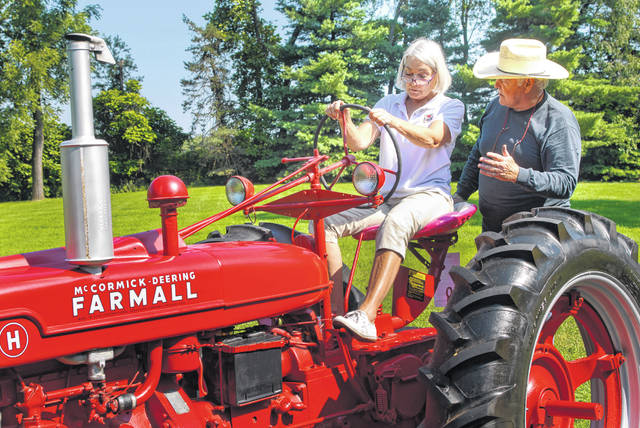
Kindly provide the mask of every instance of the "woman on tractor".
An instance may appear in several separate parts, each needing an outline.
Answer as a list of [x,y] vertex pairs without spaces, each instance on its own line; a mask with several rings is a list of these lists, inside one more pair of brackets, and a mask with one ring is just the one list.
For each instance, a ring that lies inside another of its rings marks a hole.
[[376,238],[376,251],[365,300],[358,309],[335,317],[333,321],[335,327],[344,327],[352,334],[363,340],[376,341],[377,333],[374,322],[378,308],[391,287],[404,257],[409,240],[430,221],[453,210],[453,203],[450,194],[450,157],[461,128],[464,111],[463,102],[444,96],[452,81],[439,43],[421,38],[413,42],[404,53],[397,72],[396,85],[404,91],[399,94],[389,94],[378,101],[365,121],[358,126],[353,123],[348,109],[339,110],[344,101],[338,100],[327,106],[326,115],[339,120],[348,147],[354,151],[365,150],[380,136],[380,166],[390,170],[396,169],[395,153],[389,134],[382,132],[384,124],[391,129],[400,148],[402,171],[397,188],[392,198],[377,209],[351,209],[326,218],[325,223],[329,273],[334,284],[332,292],[332,311],[337,314],[343,314],[342,258],[338,244],[339,237],[351,236],[372,225],[380,225]]

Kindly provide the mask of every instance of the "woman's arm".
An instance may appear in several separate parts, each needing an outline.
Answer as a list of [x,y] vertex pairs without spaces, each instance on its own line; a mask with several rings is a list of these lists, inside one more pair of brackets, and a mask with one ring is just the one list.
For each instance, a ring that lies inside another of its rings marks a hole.
[[461,130],[462,122],[464,114],[464,105],[460,100],[451,99],[440,105],[434,113],[429,126],[415,124],[392,115],[386,111],[381,109],[374,109],[369,116],[379,125],[386,123],[414,144],[420,147],[429,148],[437,148],[455,141]]
[[397,131],[414,144],[421,147],[430,148],[437,148],[451,141],[451,134],[449,128],[443,120],[435,120],[428,127],[414,124],[392,115],[386,111],[381,109],[373,109],[369,116],[374,122],[380,126],[386,124]]

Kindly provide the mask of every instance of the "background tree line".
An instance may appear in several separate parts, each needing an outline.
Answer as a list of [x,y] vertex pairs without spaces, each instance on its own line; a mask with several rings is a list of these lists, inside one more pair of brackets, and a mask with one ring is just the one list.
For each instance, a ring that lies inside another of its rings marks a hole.
[[[145,187],[153,176],[169,172],[192,184],[218,184],[231,173],[240,173],[258,181],[268,181],[284,173],[281,157],[311,154],[314,130],[327,102],[337,99],[371,106],[386,93],[397,91],[393,80],[403,51],[416,37],[428,37],[442,43],[455,79],[449,95],[459,98],[467,105],[465,128],[453,154],[452,170],[456,179],[478,134],[477,122],[493,90],[487,83],[473,78],[470,67],[483,52],[497,50],[501,41],[510,37],[534,37],[546,43],[550,58],[564,65],[572,74],[570,79],[550,83],[549,92],[572,108],[581,126],[583,145],[581,180],[640,180],[639,124],[640,68],[639,0],[365,0],[278,0],[277,7],[287,21],[280,29],[263,18],[260,0],[216,0],[201,26],[184,17],[192,36],[182,87],[186,100],[182,107],[193,115],[192,128],[184,133],[164,111],[153,106],[139,93],[143,83],[125,42],[116,36],[106,37],[118,64],[114,67],[97,66],[94,81],[98,93],[94,100],[96,135],[109,141],[113,186],[118,189]],[[70,136],[69,126],[59,123],[59,104],[68,99],[64,34],[71,31],[91,32],[88,21],[99,14],[98,6],[77,11],[76,0],[0,0],[0,194],[2,200],[59,195],[59,143]],[[341,140],[334,123],[319,136],[320,150],[340,155]],[[375,159],[377,152],[374,147],[359,156]]]

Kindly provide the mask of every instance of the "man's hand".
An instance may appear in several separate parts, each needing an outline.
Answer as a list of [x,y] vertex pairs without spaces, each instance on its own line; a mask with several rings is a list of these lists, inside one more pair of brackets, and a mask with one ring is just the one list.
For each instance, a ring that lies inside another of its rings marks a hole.
[[502,155],[492,152],[488,152],[485,157],[480,157],[478,166],[481,174],[498,179],[498,180],[510,182],[516,182],[519,171],[519,167],[513,158],[509,153],[505,144],[502,147]]

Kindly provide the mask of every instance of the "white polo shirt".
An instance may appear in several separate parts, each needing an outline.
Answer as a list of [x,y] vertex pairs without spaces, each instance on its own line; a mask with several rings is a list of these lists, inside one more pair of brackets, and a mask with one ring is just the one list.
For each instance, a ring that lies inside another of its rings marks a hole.
[[[394,129],[390,129],[399,145],[402,159],[402,172],[399,183],[393,198],[407,196],[421,191],[438,189],[449,195],[451,178],[450,169],[450,158],[457,137],[460,133],[464,112],[464,105],[460,100],[450,98],[442,94],[438,94],[413,113],[411,118],[408,117],[405,103],[406,93],[388,95],[378,101],[374,107],[383,109],[395,116],[416,125],[421,125],[427,127],[434,121],[441,120],[448,126],[452,139],[446,144],[437,148],[426,148],[415,145]],[[382,167],[392,170],[397,170],[397,164],[395,151],[392,141],[384,127],[379,127],[381,135],[380,140],[380,157],[379,162]],[[385,194],[390,190],[394,181],[394,176],[387,173],[385,183],[380,193]]]

